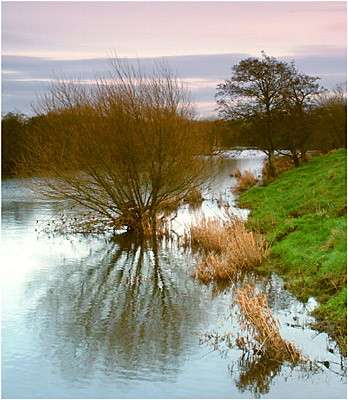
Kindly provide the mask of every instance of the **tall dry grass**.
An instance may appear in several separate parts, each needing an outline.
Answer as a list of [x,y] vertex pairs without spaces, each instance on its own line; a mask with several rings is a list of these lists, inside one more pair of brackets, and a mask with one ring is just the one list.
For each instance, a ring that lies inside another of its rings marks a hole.
[[264,238],[260,235],[253,232],[247,228],[245,222],[239,219],[232,217],[225,221],[220,218],[208,218],[203,216],[195,223],[190,225],[186,234],[186,238],[189,238],[189,243],[193,246],[198,246],[205,255],[202,261],[195,267],[194,276],[198,279],[204,282],[229,279],[241,271],[246,271],[262,263],[268,252],[268,247]]
[[202,282],[217,281],[222,281],[231,280],[232,276],[236,274],[236,270],[232,267],[228,265],[221,254],[217,254],[213,252],[210,252],[204,257],[202,262],[196,265],[193,275]]
[[[319,371],[320,367],[317,362],[311,360],[296,348],[293,341],[288,342],[281,337],[279,330],[280,322],[273,317],[268,303],[267,296],[258,291],[254,285],[247,285],[235,292],[235,298],[229,314],[225,320],[232,319],[233,323],[225,326],[224,322],[219,322],[224,331],[216,330],[204,333],[200,339],[201,343],[209,343],[214,350],[218,350],[226,357],[230,348],[243,350],[240,359],[232,361],[240,372],[239,379],[236,383],[238,388],[251,390],[258,399],[260,394],[265,394],[269,392],[269,388],[273,378],[277,376],[280,371],[284,362],[290,363],[291,368],[298,366],[307,373]],[[236,320],[238,327],[234,328]]]
[[[291,159],[291,158],[284,156],[276,156],[274,160],[274,165],[276,173],[276,175],[279,175],[284,173],[291,169],[294,165]],[[274,180],[274,178],[270,172],[269,163],[268,161],[265,161],[262,169],[263,183],[266,184]]]
[[267,250],[268,248],[265,239],[260,235],[255,233],[246,227],[246,224],[243,220],[235,218],[236,219],[231,219],[226,231],[227,236],[226,251],[227,259],[228,263],[237,267],[250,268],[257,265],[260,265],[267,254]]
[[198,246],[205,251],[212,251],[220,253],[225,246],[226,238],[226,227],[224,222],[222,219],[218,218],[207,217],[203,215],[190,225],[186,231],[186,235],[188,238],[188,243],[192,246]]
[[184,198],[184,202],[189,204],[189,205],[193,207],[201,205],[201,204],[204,200],[201,188],[197,187],[194,187],[189,190]]
[[235,294],[236,298],[232,304],[237,306],[239,310],[236,317],[244,332],[240,333],[236,339],[236,343],[242,350],[249,351],[253,351],[255,356],[263,354],[271,354],[274,359],[280,362],[287,361],[293,363],[297,363],[302,360],[302,355],[295,347],[292,341],[289,343],[282,338],[279,331],[279,322],[271,315],[271,311],[268,304],[267,296],[257,291],[255,287],[249,285],[242,289],[238,290]]
[[236,186],[233,187],[232,190],[239,193],[249,190],[251,187],[255,186],[258,182],[258,180],[251,171],[247,170],[241,172],[238,168],[233,176],[236,178],[237,182]]

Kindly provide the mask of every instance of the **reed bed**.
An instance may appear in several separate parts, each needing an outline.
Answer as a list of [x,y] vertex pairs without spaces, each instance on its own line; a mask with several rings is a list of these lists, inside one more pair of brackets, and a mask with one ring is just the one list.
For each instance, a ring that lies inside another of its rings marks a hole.
[[202,191],[199,187],[195,187],[190,189],[184,198],[184,202],[189,204],[191,206],[199,206],[204,200],[202,193]]
[[201,218],[197,219],[195,223],[191,224],[186,231],[187,244],[194,246],[198,246],[206,252],[209,251],[213,251],[218,253],[222,252],[225,247],[226,243],[226,229],[225,224],[223,220],[219,218],[215,218],[207,217],[204,214]]
[[130,212],[126,217],[121,216],[112,221],[101,216],[95,216],[92,212],[80,213],[72,213],[69,215],[63,212],[59,212],[54,216],[47,220],[38,220],[36,224],[36,232],[48,235],[87,234],[120,234],[126,231],[130,232],[133,231],[125,227],[134,226],[141,230],[141,233],[144,238],[151,238],[155,237],[160,238],[172,239],[172,235],[171,220],[165,215],[161,217],[149,218],[145,218],[139,222],[132,218]]
[[268,247],[263,237],[256,234],[247,228],[245,222],[239,219],[231,217],[226,221],[219,218],[208,218],[203,216],[195,223],[190,225],[186,234],[186,243],[199,248],[203,252],[204,256],[202,262],[198,263],[194,271],[194,276],[198,279],[204,282],[231,279],[236,273],[249,270],[256,266],[260,265],[268,254]]
[[194,272],[195,277],[202,282],[216,281],[225,280],[229,280],[238,272],[225,262],[221,255],[211,252],[204,257],[203,261],[196,266]]
[[232,306],[237,306],[239,311],[236,317],[242,328],[242,332],[236,338],[236,345],[245,351],[254,353],[254,356],[265,354],[270,354],[275,361],[282,362],[287,361],[296,364],[304,360],[301,352],[296,349],[294,343],[285,341],[281,336],[279,330],[279,321],[272,316],[268,303],[267,296],[257,291],[254,286],[248,285],[243,289],[237,290],[235,299]]
[[252,187],[256,185],[258,182],[258,180],[251,171],[247,170],[241,172],[238,168],[233,176],[236,178],[237,182],[236,186],[233,187],[232,190],[240,193],[248,190]]
[[[200,339],[201,343],[209,343],[216,350],[227,356],[229,349],[236,348],[242,350],[242,355],[239,361],[244,365],[246,372],[250,369],[263,369],[258,373],[262,376],[264,372],[267,378],[269,368],[272,376],[272,372],[277,371],[284,362],[288,362],[293,367],[299,365],[309,370],[313,370],[318,367],[317,363],[312,361],[295,347],[293,341],[288,342],[281,337],[279,330],[279,321],[273,317],[268,303],[267,296],[258,291],[254,285],[247,285],[236,291],[234,300],[231,305],[229,315],[225,318],[233,321],[231,327],[226,327],[224,323],[220,322],[224,332],[216,331],[204,333]],[[237,327],[234,322],[238,323]]]
[[226,248],[225,252],[227,257],[227,262],[231,265],[248,269],[261,264],[267,254],[268,247],[265,240],[262,236],[255,233],[247,228],[246,224],[242,219],[231,219],[226,231]]

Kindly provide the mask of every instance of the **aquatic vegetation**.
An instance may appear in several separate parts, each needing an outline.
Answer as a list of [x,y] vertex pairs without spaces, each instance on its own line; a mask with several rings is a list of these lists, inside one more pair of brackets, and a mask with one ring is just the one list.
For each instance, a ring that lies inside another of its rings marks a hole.
[[[97,215],[91,212],[80,212],[77,210],[69,213],[62,211],[48,219],[41,220],[37,220],[35,230],[39,233],[50,235],[83,234],[104,234],[109,233],[115,235],[125,233],[127,224],[123,217],[118,217],[115,222]],[[141,229],[145,238],[151,238],[155,236],[159,239],[164,237],[168,239],[172,237],[171,220],[169,214],[163,213],[163,215],[154,218],[141,221]]]
[[248,190],[252,187],[256,185],[258,182],[258,180],[251,171],[247,170],[246,170],[242,172],[238,169],[237,169],[235,174],[234,175],[237,181],[237,184],[230,189],[235,192],[240,193]]
[[285,364],[292,369],[297,367],[308,373],[314,373],[322,370],[318,363],[311,360],[294,346],[293,340],[289,342],[282,338],[279,331],[280,323],[272,314],[266,295],[256,289],[254,285],[247,285],[234,292],[235,297],[230,307],[226,322],[233,322],[229,326],[220,321],[223,331],[205,332],[201,338],[201,344],[207,343],[212,346],[214,350],[218,350],[227,358],[230,349],[240,350],[242,353],[239,359],[234,359],[230,368],[232,373],[236,365],[238,372],[238,379],[236,383],[241,392],[250,391],[258,396],[269,392],[272,380],[279,374]]
[[205,253],[203,261],[197,264],[194,271],[194,276],[203,282],[225,279],[230,279],[233,275],[237,274],[241,271],[249,270],[254,267],[260,265],[267,256],[267,244],[262,236],[255,233],[246,227],[246,222],[229,214],[228,220],[223,220],[220,218],[208,218],[204,216],[194,224],[190,225],[186,234],[190,239],[191,246],[196,246]]
[[192,206],[196,206],[201,205],[201,204],[204,200],[203,195],[202,197],[202,192],[201,188],[197,187],[192,187],[187,193],[183,200],[185,202]]
[[282,338],[279,332],[279,323],[272,315],[268,303],[267,296],[257,291],[255,287],[249,285],[235,293],[236,298],[231,306],[238,306],[239,312],[235,314],[237,319],[243,330],[236,335],[236,345],[249,353],[253,353],[255,357],[260,354],[268,353],[272,355],[273,359],[279,362],[288,361],[295,364],[303,360],[303,356],[295,347],[292,341],[289,343]]
[[213,251],[219,253],[223,250],[226,244],[226,229],[224,221],[220,218],[215,218],[207,217],[203,214],[201,217],[196,219],[196,222],[189,225],[185,233],[187,238],[186,242],[192,246],[198,246],[205,251]]
[[193,275],[202,282],[206,282],[220,280],[230,280],[232,277],[232,275],[235,275],[236,271],[232,266],[227,264],[223,258],[222,254],[218,254],[211,252],[204,257],[203,261],[198,264],[195,268]]

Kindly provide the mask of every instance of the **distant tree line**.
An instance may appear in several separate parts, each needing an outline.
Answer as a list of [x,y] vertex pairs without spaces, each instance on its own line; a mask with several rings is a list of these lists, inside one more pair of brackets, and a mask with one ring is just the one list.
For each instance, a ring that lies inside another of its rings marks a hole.
[[44,119],[46,116],[38,116],[30,117],[20,112],[9,112],[2,115],[1,124],[1,156],[2,160],[1,165],[1,169],[2,177],[11,176],[16,174],[17,170],[16,166],[22,157],[29,140],[30,133],[38,123],[39,121]]
[[[311,111],[307,116],[310,127],[307,138],[308,144],[308,150],[318,150],[325,153],[333,149],[343,148],[347,148],[347,100],[344,89],[346,84],[339,84],[333,89],[332,93],[326,93],[322,94],[316,98]],[[206,129],[209,129],[211,140],[219,144],[222,148],[243,147],[258,147],[258,140],[252,135],[248,135],[247,125],[244,121],[218,119],[199,121],[205,124]]]
[[[249,58],[232,67],[232,77],[219,85],[216,97],[220,119],[195,121],[195,125],[202,133],[204,141],[208,133],[211,143],[223,148],[240,147],[253,147],[265,151],[271,161],[275,151],[287,150],[295,166],[306,160],[306,153],[310,150],[318,150],[325,153],[333,149],[347,148],[347,108],[346,83],[338,84],[330,93],[316,83],[319,78],[306,75],[296,70],[294,63],[285,63],[263,54],[261,59]],[[1,126],[2,134],[2,176],[14,175],[16,163],[20,160],[26,148],[31,145],[32,132],[50,118],[49,113],[40,113],[30,119],[21,113],[10,112],[2,116]]]

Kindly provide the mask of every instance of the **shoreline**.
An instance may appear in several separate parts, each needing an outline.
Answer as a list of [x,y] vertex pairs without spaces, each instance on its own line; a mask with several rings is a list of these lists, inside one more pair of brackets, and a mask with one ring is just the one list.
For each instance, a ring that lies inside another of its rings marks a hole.
[[268,186],[255,187],[239,196],[238,206],[251,209],[248,222],[254,230],[263,233],[270,244],[270,257],[261,268],[276,272],[285,280],[287,289],[302,301],[306,301],[310,297],[316,298],[320,305],[312,314],[319,320],[316,329],[325,331],[337,340],[342,351],[347,352],[347,310],[346,297],[347,293],[346,248],[347,217],[346,198],[346,150],[338,150],[323,156],[315,157],[304,165],[280,175]]

